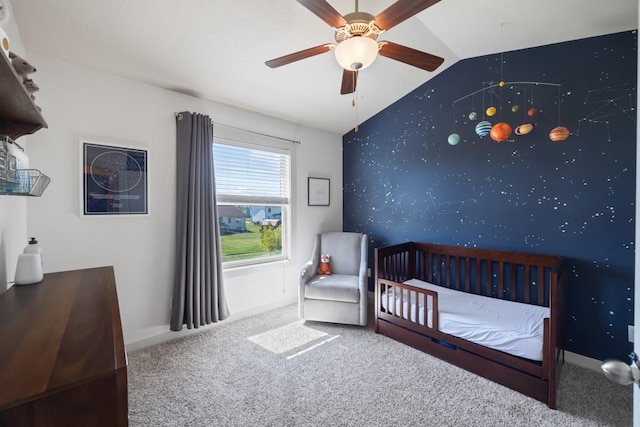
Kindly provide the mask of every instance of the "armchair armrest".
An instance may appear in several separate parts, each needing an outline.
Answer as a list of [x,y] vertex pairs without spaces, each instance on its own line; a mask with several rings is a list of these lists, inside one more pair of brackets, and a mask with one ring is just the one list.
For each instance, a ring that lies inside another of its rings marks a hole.
[[360,250],[361,252],[361,260],[359,270],[359,283],[361,291],[366,295],[368,291],[368,276],[367,272],[368,264],[368,236],[365,234],[362,235],[361,246]]
[[303,267],[300,273],[300,284],[303,285],[309,281],[316,273],[318,267],[316,262],[313,261],[315,260],[309,260]]
[[299,283],[302,288],[311,278],[315,275],[319,265],[320,259],[320,236],[316,235],[314,243],[309,261],[305,264],[301,270]]

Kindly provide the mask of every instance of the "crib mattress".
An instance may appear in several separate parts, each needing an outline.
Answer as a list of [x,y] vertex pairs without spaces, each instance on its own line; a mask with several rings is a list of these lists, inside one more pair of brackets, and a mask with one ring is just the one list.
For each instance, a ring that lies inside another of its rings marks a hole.
[[[412,279],[404,283],[416,287],[438,292],[439,331],[449,334],[483,346],[536,361],[542,361],[543,333],[544,318],[549,318],[549,308],[486,297],[449,289],[416,279]],[[395,291],[395,304],[389,304],[394,298],[394,293],[391,288],[381,295],[382,306],[391,313],[402,313],[403,318],[425,325],[425,298],[417,298],[416,292],[403,291],[402,308],[399,289]],[[432,328],[432,298],[427,298],[427,326]]]

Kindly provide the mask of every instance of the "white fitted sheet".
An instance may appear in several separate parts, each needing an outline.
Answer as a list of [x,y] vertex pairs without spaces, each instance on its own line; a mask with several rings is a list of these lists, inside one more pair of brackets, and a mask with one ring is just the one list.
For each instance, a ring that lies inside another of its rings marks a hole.
[[[542,361],[543,329],[543,319],[549,316],[549,308],[497,299],[453,290],[416,279],[412,279],[404,283],[420,288],[437,292],[438,296],[439,327],[440,331],[475,343],[487,347],[521,357],[537,361]],[[425,325],[424,298],[419,298],[416,311],[417,292],[410,292],[411,298],[409,298],[406,288],[403,292],[403,303],[402,314],[404,318]],[[399,289],[396,289],[395,302],[388,310],[392,314],[401,312],[401,302]],[[427,298],[427,326],[432,328],[432,298]],[[386,309],[393,294],[390,290],[388,297],[386,292],[381,295],[382,305]]]

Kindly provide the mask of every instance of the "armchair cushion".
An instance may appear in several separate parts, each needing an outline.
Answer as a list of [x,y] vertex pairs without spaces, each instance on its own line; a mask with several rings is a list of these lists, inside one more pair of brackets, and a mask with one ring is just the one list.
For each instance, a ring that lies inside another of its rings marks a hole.
[[356,303],[360,302],[360,292],[358,284],[358,276],[334,274],[330,276],[322,275],[315,275],[305,286],[305,290],[304,294],[305,298],[338,301]]
[[335,232],[333,233],[325,233],[321,235],[320,248],[320,254],[331,254],[331,266],[333,274],[352,275],[358,275],[361,264],[361,247],[362,235],[355,233],[349,233]]

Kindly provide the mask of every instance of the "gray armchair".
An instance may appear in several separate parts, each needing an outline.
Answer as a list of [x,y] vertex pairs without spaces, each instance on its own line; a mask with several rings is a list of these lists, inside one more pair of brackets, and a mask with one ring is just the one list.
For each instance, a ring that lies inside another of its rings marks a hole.
[[[302,269],[299,284],[299,319],[366,326],[367,322],[368,287],[367,282],[367,260],[368,254],[366,234],[347,232],[330,232],[316,235],[310,259]],[[316,275],[322,253],[331,255],[332,275]]]

